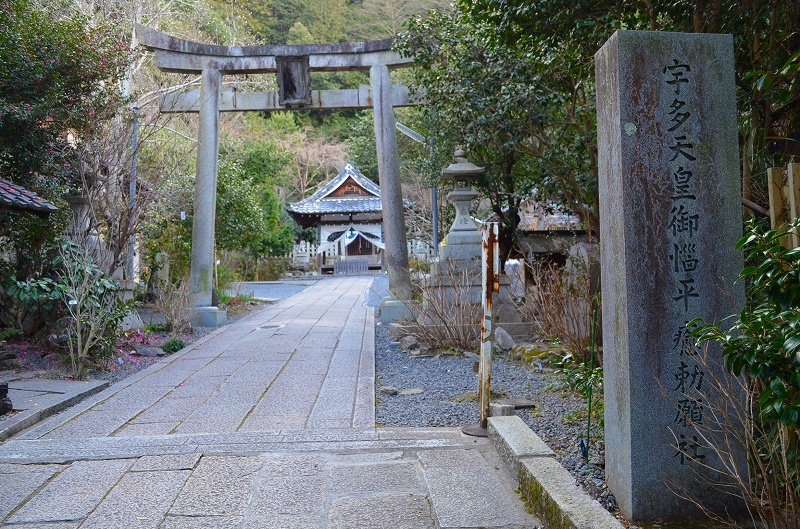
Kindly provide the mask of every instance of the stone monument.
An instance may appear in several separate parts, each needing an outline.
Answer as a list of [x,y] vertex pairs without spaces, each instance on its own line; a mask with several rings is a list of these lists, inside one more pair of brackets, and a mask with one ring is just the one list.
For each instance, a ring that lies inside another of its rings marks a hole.
[[[601,261],[604,352],[606,472],[608,484],[624,514],[633,520],[689,516],[698,510],[685,498],[687,494],[713,511],[737,510],[736,498],[719,492],[708,481],[718,481],[720,463],[698,429],[713,427],[711,374],[699,351],[687,341],[687,322],[699,317],[718,322],[737,311],[744,299],[743,284],[733,284],[742,268],[742,257],[733,249],[742,232],[734,70],[733,39],[728,35],[617,31],[596,54]],[[708,350],[709,356],[720,361],[718,350]]]

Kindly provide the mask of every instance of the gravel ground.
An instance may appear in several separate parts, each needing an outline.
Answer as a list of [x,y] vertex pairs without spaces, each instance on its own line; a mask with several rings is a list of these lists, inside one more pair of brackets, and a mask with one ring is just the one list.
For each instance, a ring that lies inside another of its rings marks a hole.
[[[474,356],[457,355],[415,356],[409,350],[398,348],[387,328],[377,323],[375,344],[377,388],[388,387],[377,393],[376,422],[383,426],[463,426],[479,423],[478,405],[475,399],[479,380],[473,369],[476,360]],[[492,364],[492,393],[498,392],[501,397],[533,400],[537,406],[532,409],[517,410],[516,414],[554,450],[558,459],[573,475],[580,484],[606,508],[614,513],[618,511],[614,498],[607,490],[602,462],[604,457],[602,442],[593,442],[590,448],[590,460],[587,464],[580,453],[579,440],[586,436],[586,402],[562,389],[563,378],[546,367],[543,371],[511,361],[501,355],[495,355]],[[386,277],[374,280],[368,301],[370,306],[377,307],[381,298],[388,293]],[[602,429],[593,423],[592,439],[603,439]],[[414,394],[393,394],[395,390],[423,390]]]

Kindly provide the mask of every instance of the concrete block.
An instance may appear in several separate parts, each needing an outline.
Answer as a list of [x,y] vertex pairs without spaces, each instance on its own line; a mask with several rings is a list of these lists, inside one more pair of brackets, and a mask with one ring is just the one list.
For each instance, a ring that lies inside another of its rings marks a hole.
[[522,419],[515,416],[488,417],[488,437],[502,458],[515,475],[518,471],[521,459],[532,457],[551,457],[556,454],[526,425]]
[[409,307],[401,301],[389,297],[382,300],[379,307],[380,313],[380,321],[385,325],[403,320],[413,320],[413,314]]
[[227,321],[227,311],[224,309],[220,309],[217,307],[209,306],[207,307],[196,307],[194,315],[192,319],[192,325],[203,327],[218,327],[225,324]]
[[490,416],[494,417],[507,416],[513,416],[515,408],[512,404],[506,404],[491,402],[490,405]]

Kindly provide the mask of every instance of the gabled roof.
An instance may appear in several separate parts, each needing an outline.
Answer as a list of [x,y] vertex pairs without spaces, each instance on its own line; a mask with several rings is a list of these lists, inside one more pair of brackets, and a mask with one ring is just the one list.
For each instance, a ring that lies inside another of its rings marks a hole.
[[286,210],[294,216],[301,215],[342,214],[361,213],[377,213],[382,211],[380,190],[379,186],[360,173],[353,164],[347,163],[337,176],[319,189],[312,195],[302,200],[287,205]]
[[10,181],[0,178],[0,210],[6,209],[9,210],[26,211],[42,217],[46,217],[51,213],[58,211],[58,208],[48,201],[40,197],[35,193],[24,188]]

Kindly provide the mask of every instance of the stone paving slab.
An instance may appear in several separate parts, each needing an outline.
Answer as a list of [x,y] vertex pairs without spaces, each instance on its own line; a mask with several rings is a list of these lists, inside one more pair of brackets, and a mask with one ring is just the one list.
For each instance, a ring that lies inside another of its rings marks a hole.
[[493,470],[487,466],[481,467],[434,467],[425,469],[424,474],[438,518],[441,529],[456,529],[464,527],[484,527],[493,525],[502,527],[524,529],[528,521],[518,507],[518,503],[507,494],[498,493],[504,490],[504,486]]
[[384,529],[388,527],[395,529],[433,529],[437,527],[435,515],[432,511],[429,498],[423,495],[397,495],[399,496],[376,497],[340,498],[333,501],[330,507],[328,529],[351,529],[355,527],[362,529]]
[[160,471],[132,472],[123,476],[112,490],[92,512],[81,526],[84,529],[108,529],[114,527],[130,529],[158,529],[163,518],[163,514],[172,504],[190,474],[189,470],[171,471]]
[[240,529],[243,518],[242,516],[182,516],[168,515],[160,527],[162,529]]
[[8,518],[8,523],[34,523],[72,521],[85,519],[132,465],[132,460],[111,460],[109,461],[78,461],[62,472],[39,493]]
[[[248,455],[184,453],[98,461],[78,461],[66,466],[40,466],[42,475],[59,474],[37,493],[28,486],[30,500],[2,523],[35,523],[83,521],[83,527],[172,527],[176,528],[219,527],[253,528],[298,526],[310,529],[389,527],[412,528],[467,527],[501,528],[536,527],[537,521],[525,512],[506,471],[492,460],[497,458],[487,440],[462,439],[460,446],[446,447],[435,445],[415,446],[414,431],[407,432],[405,446],[385,448],[377,438],[349,450],[336,443],[327,447],[335,450],[297,451],[298,445],[287,442],[282,451]],[[7,473],[20,465],[0,464],[0,472]],[[23,494],[10,502],[24,504]],[[485,506],[487,500],[496,507]]]
[[46,482],[65,469],[67,467],[60,465],[0,465],[0,519],[6,517],[13,509],[22,504],[24,500]]

